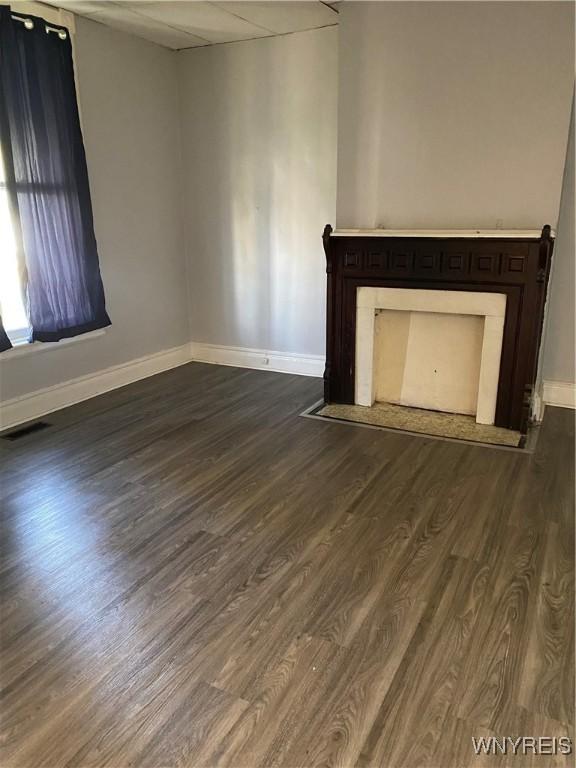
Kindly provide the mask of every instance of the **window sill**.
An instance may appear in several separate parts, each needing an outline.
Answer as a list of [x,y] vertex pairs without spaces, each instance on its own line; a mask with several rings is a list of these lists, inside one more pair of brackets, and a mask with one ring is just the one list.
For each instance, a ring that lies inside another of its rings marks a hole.
[[61,350],[77,344],[84,341],[88,341],[105,335],[107,329],[99,329],[90,332],[56,342],[35,342],[29,343],[24,341],[15,344],[12,349],[5,351],[0,358],[1,361],[18,358],[23,356],[56,350]]

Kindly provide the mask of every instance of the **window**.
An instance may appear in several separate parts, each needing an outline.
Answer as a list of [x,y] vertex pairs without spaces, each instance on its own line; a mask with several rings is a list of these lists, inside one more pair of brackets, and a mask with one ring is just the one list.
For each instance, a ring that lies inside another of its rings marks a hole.
[[39,16],[0,5],[0,146],[3,150],[0,180],[0,306],[2,314],[0,329],[0,352],[21,341],[55,342],[102,328],[110,325],[100,272],[86,162],[76,94],[72,46],[69,29]]
[[11,218],[6,181],[5,169],[0,146],[0,308],[4,327],[13,345],[27,341],[29,337],[30,329],[24,305],[24,291],[20,277],[17,256],[16,241]]
[[[25,290],[19,268],[14,228],[11,219],[6,180],[6,171],[0,145],[0,311],[4,327],[13,345],[23,344],[29,340],[31,331],[25,308]],[[10,4],[12,11],[26,15],[32,13],[41,16],[49,23],[60,24],[64,23],[73,29],[73,15],[29,1],[25,3],[15,1]]]

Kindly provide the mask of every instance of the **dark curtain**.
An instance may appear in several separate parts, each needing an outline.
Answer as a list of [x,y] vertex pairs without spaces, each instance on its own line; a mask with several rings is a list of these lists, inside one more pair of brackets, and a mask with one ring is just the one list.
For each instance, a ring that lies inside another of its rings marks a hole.
[[86,163],[77,105],[70,38],[61,39],[57,32],[47,32],[45,20],[33,17],[33,30],[12,18],[8,7],[0,5],[0,109],[5,113],[0,125],[2,146],[9,146],[3,156],[11,158],[14,184],[27,272],[27,297],[33,341],[55,341],[107,326],[111,323],[106,311],[95,237]]
[[0,317],[0,352],[6,351],[12,347],[10,340],[6,333],[3,325],[1,315]]

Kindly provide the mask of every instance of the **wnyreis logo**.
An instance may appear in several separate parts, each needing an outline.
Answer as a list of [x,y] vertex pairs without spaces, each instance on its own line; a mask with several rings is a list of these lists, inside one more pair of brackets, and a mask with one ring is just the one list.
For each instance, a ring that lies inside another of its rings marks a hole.
[[572,754],[572,740],[568,737],[543,736],[535,737],[529,736],[511,737],[507,736],[501,737],[489,736],[491,737],[472,737],[473,748],[476,755],[486,754],[491,755],[501,754],[520,755],[567,755]]

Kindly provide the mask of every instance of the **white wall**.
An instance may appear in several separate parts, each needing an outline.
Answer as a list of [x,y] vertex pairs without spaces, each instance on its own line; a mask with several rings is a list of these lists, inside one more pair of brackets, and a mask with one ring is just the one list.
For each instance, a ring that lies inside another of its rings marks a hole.
[[10,352],[3,355],[0,369],[1,397],[5,400],[47,387],[146,355],[183,344],[188,340],[188,327],[178,183],[180,159],[176,54],[155,45],[84,19],[77,17],[76,53],[82,118],[100,262],[109,313],[113,324],[103,336],[90,340],[86,339],[48,351],[32,351],[26,355]]
[[184,226],[187,242],[191,334],[195,342],[322,355],[324,351],[325,309],[325,264],[321,239],[323,225],[335,220],[337,72],[337,29],[330,28],[285,36],[186,51],[179,54],[184,170]]
[[392,228],[431,227],[539,228],[545,223],[556,225],[574,76],[574,4],[564,2],[354,2],[342,4],[340,11],[338,179],[337,219],[339,227],[384,226]]
[[549,307],[547,315],[546,332],[543,348],[543,357],[542,374],[545,381],[576,383],[575,362],[576,347],[575,330],[576,253],[575,230],[575,187],[574,168],[575,162],[574,139],[574,104],[572,111],[570,136],[566,159],[557,236],[553,253],[553,265],[549,291]]

